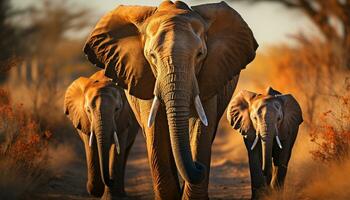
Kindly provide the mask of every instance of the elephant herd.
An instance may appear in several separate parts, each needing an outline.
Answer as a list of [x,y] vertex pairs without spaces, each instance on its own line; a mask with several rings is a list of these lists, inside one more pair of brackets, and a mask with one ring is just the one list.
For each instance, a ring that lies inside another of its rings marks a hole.
[[[227,118],[231,126],[242,134],[248,152],[252,191],[252,198],[256,199],[269,190],[282,187],[286,176],[288,163],[299,126],[303,120],[300,107],[293,96],[282,94],[270,87],[263,95],[244,90],[232,98],[240,73],[255,57],[255,52],[258,46],[251,30],[239,14],[224,2],[198,5],[190,7],[181,1],[163,1],[158,7],[140,6],[119,6],[101,18],[89,36],[84,47],[84,52],[91,63],[102,69],[88,78],[80,77],[69,86],[65,94],[64,107],[65,113],[76,128],[85,147],[88,176],[87,187],[89,194],[106,199],[120,199],[126,196],[124,188],[124,176],[127,158],[137,133],[140,129],[145,139],[153,183],[155,199],[209,199],[208,188],[212,145],[220,119],[227,108]],[[179,176],[184,180],[180,185]]]

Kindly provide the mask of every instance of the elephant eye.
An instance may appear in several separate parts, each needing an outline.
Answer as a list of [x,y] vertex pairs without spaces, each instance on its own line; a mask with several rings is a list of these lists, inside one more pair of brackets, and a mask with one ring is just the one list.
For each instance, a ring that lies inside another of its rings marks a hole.
[[121,111],[122,109],[122,104],[118,104],[115,108],[115,111],[116,113]]
[[156,57],[154,53],[152,52],[149,53],[149,54],[152,62],[155,63],[156,61]]
[[204,52],[200,51],[197,53],[197,58],[198,58],[202,57],[203,53]]
[[277,118],[278,121],[281,121],[282,118],[279,116]]
[[257,117],[255,116],[253,117],[254,121],[257,121]]

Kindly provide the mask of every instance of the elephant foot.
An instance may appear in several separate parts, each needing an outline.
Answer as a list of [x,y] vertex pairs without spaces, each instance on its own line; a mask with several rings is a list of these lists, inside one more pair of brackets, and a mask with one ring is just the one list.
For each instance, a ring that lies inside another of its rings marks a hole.
[[182,199],[183,200],[199,199],[204,200],[209,200],[209,195],[207,190],[205,186],[201,185],[198,185],[186,184],[183,190]]
[[266,186],[258,188],[253,188],[252,191],[252,197],[251,199],[253,200],[266,199],[266,198],[270,193],[270,189]]
[[100,184],[94,184],[90,182],[87,182],[86,186],[87,190],[87,192],[91,195],[95,197],[101,197],[103,195],[104,191],[104,186],[103,184],[99,185]]
[[117,191],[113,189],[111,190],[110,188],[106,187],[102,197],[101,196],[101,200],[124,200],[128,199],[127,195],[125,191]]

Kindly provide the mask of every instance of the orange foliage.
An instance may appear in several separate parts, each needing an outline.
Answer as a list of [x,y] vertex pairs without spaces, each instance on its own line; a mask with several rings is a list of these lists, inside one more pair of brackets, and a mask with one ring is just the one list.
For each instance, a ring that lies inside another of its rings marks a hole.
[[332,161],[342,161],[348,158],[350,154],[350,122],[349,100],[349,96],[337,96],[335,97],[341,104],[339,105],[343,107],[338,115],[335,111],[330,110],[323,113],[320,118],[321,122],[321,125],[313,129],[310,134],[312,143],[313,142],[319,147],[315,150],[311,151],[314,159],[317,160],[328,163],[328,164]]
[[[47,172],[47,158],[48,140],[51,136],[51,133],[47,131],[41,131],[37,122],[36,122],[29,116],[25,112],[22,105],[12,105],[8,92],[0,89],[0,169],[0,194],[0,198],[15,198],[14,194],[19,195],[32,189],[43,181],[43,178]],[[12,194],[11,191],[15,191]]]

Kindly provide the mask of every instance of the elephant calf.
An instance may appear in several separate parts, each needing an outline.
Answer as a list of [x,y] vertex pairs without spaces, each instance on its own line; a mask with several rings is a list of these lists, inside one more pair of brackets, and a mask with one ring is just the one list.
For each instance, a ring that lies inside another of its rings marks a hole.
[[303,121],[301,108],[293,96],[289,94],[284,95],[272,88],[268,88],[266,94],[258,94],[247,91],[242,91],[231,99],[227,112],[227,118],[232,128],[239,131],[244,137],[244,142],[248,152],[252,192],[252,198],[256,199],[262,191],[266,189],[266,184],[272,188],[279,188],[283,187],[288,165],[295,140],[297,136],[299,126]]
[[79,135],[85,146],[88,178],[87,187],[89,194],[106,199],[111,199],[117,196],[125,196],[124,183],[124,175],[126,162],[129,151],[135,139],[139,126],[130,108],[125,96],[124,91],[104,76],[103,71],[100,71],[88,78],[81,77],[74,81],[68,88],[65,94],[64,107],[64,111],[75,127],[78,131]]

